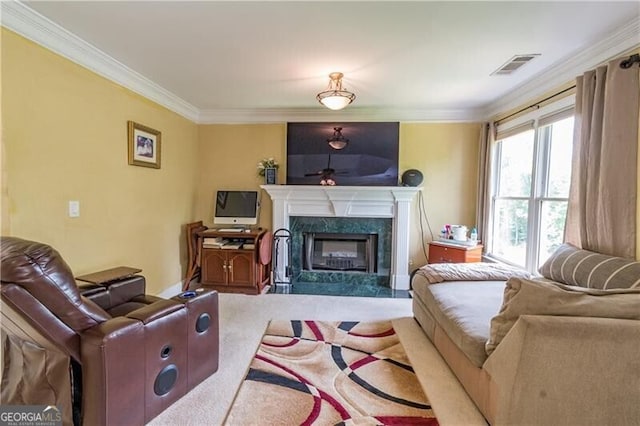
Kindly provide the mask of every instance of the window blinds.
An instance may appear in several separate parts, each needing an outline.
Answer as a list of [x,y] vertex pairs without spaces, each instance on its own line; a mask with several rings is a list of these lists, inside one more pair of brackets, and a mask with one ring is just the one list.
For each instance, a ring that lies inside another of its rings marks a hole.
[[534,129],[534,120],[530,120],[510,128],[502,130],[499,126],[496,137],[496,140],[499,141],[523,132]]
[[556,112],[545,115],[539,118],[538,123],[538,127],[545,126],[564,119],[570,117],[574,115],[575,109],[572,105],[570,107],[560,110]]

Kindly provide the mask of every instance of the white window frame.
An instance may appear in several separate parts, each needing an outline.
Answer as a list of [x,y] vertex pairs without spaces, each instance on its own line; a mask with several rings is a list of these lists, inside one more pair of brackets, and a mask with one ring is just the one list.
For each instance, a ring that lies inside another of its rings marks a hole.
[[[491,201],[489,227],[487,236],[493,236],[493,225],[496,200],[524,200],[529,202],[527,234],[527,249],[524,267],[531,272],[536,272],[538,268],[537,262],[539,255],[539,247],[541,231],[541,215],[543,203],[547,201],[568,201],[568,198],[552,197],[543,196],[549,184],[548,176],[550,137],[546,123],[539,127],[540,120],[552,115],[574,108],[575,104],[575,95],[571,95],[553,103],[544,106],[514,119],[498,125],[496,131],[503,134],[521,127],[526,126],[531,122],[534,130],[534,138],[533,157],[531,175],[532,188],[529,196],[504,196],[498,197],[499,172],[501,144],[496,142],[492,151],[491,166],[493,170],[491,184]],[[486,257],[492,259],[511,264],[512,262],[493,253],[493,241],[489,237]]]

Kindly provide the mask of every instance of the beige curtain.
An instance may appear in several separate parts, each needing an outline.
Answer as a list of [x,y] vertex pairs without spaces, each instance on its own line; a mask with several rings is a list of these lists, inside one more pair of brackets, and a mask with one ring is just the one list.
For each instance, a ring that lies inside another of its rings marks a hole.
[[488,239],[490,234],[489,229],[489,222],[491,203],[491,173],[492,149],[495,142],[495,128],[494,123],[483,123],[480,136],[479,147],[478,179],[476,209],[476,224],[478,233],[478,237],[484,244],[485,252],[489,243]]
[[610,62],[577,78],[572,176],[564,240],[579,247],[602,253],[635,259],[636,227],[638,121],[640,90],[638,65],[623,70],[619,65],[626,57]]

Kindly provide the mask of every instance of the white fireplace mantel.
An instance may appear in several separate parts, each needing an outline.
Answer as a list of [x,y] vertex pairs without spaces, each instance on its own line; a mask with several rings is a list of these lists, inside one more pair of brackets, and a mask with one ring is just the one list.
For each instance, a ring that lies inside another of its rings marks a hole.
[[[420,187],[340,186],[296,185],[263,185],[260,187],[267,192],[272,200],[273,208],[273,230],[289,229],[289,216],[338,217],[369,218],[392,218],[391,288],[401,290],[409,290],[409,250],[410,204]],[[285,267],[286,253],[279,252],[278,264],[281,268]],[[283,271],[276,271],[280,276],[284,276]]]

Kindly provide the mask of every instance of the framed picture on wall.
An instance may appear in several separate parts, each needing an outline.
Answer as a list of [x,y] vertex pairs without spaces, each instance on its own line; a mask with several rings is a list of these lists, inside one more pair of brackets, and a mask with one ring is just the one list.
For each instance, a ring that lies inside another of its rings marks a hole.
[[160,169],[161,163],[161,132],[146,126],[136,123],[132,121],[128,121],[128,164],[133,165]]

